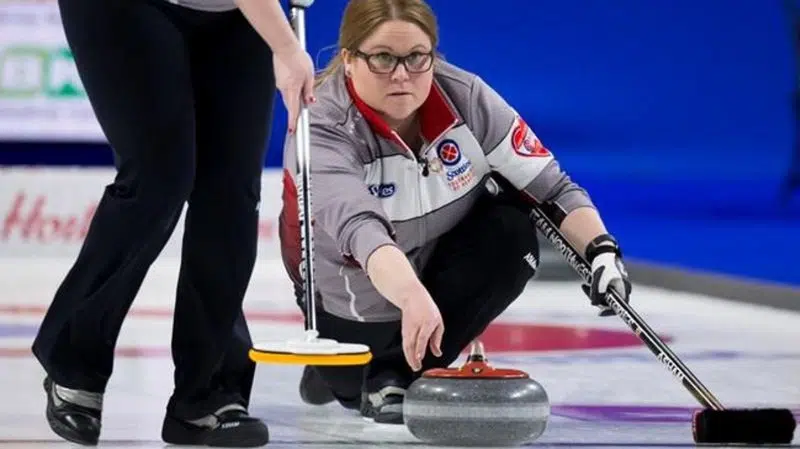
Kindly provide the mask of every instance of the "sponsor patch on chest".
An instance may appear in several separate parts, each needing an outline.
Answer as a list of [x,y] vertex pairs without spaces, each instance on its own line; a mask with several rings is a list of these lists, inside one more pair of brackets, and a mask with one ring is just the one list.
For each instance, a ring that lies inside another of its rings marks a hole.
[[368,187],[370,194],[379,198],[388,198],[393,196],[397,192],[397,187],[395,183],[391,182],[389,183],[369,184]]
[[[447,184],[453,191],[457,191],[470,184],[475,178],[475,174],[473,164],[461,149],[457,142],[453,139],[445,139],[438,144],[436,150],[436,154],[441,165],[441,170],[444,174]],[[432,164],[438,168],[438,164]]]

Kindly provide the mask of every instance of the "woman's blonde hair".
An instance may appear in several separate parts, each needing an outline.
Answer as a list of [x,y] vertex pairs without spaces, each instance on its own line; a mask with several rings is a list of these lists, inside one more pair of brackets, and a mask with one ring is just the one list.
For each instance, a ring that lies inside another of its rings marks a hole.
[[413,23],[422,29],[430,38],[434,51],[438,43],[438,27],[435,15],[429,5],[423,0],[350,0],[345,8],[340,26],[337,52],[334,57],[323,71],[317,77],[316,84],[318,85],[343,65],[341,49],[355,50],[382,24],[390,20],[399,20]]

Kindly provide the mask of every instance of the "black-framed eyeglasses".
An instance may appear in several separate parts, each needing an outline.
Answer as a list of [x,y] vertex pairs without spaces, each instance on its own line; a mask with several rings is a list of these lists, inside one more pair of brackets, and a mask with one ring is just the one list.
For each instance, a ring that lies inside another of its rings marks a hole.
[[373,73],[382,74],[389,74],[394,72],[400,63],[402,62],[407,72],[417,74],[426,72],[431,69],[434,58],[434,52],[413,52],[403,56],[399,56],[386,52],[381,52],[369,54],[358,50],[351,50],[354,55],[365,60],[369,68]]

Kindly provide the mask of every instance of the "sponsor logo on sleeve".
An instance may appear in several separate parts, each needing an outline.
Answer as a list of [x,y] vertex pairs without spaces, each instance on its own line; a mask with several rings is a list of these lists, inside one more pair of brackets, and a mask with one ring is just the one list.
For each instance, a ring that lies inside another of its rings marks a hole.
[[547,157],[551,155],[550,151],[545,147],[535,134],[524,121],[522,118],[517,118],[517,122],[512,132],[511,143],[513,150],[519,155],[525,157]]

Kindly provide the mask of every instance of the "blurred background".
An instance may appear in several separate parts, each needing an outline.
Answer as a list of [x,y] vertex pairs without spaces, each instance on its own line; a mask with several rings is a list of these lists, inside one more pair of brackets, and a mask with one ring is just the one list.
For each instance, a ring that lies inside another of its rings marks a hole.
[[[429,0],[440,18],[441,50],[449,60],[480,75],[518,109],[575,180],[590,191],[612,233],[619,238],[635,281],[696,290],[702,282],[728,285],[725,295],[753,301],[770,301],[741,285],[774,288],[784,300],[800,290],[800,267],[795,260],[800,251],[800,151],[797,144],[798,14],[794,2],[771,0],[511,0],[495,4],[479,1]],[[4,0],[0,6],[0,258],[74,257],[103,186],[113,180],[112,158],[92,114],[65,43],[55,1]],[[280,184],[274,168],[279,165],[286,122],[285,110],[278,98],[265,166],[261,257],[277,257],[275,222],[280,206]],[[308,14],[309,50],[321,67],[332,57],[344,0],[318,0]],[[545,276],[564,269],[556,255],[545,268]],[[175,256],[176,235],[163,257]]]

